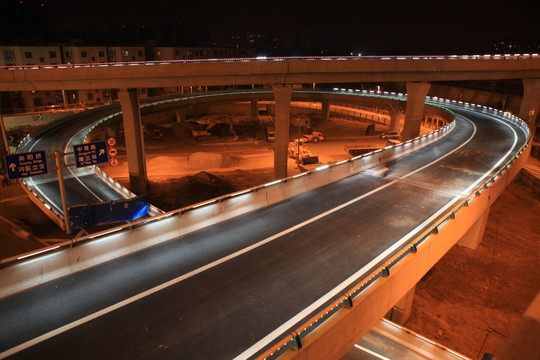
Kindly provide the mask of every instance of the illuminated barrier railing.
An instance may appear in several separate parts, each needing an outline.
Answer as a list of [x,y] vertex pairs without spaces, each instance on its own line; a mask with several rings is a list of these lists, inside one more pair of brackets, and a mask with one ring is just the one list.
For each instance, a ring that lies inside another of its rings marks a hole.
[[[93,169],[97,176],[99,177],[112,188],[115,188],[117,192],[125,193],[125,198],[128,199],[135,198],[137,195],[133,193],[129,190],[116,181],[110,176],[100,168],[98,166],[94,166]],[[164,212],[158,208],[151,204],[148,204],[148,215],[153,216]]]
[[[345,104],[334,104],[329,106],[332,113],[336,113],[356,117],[383,124],[388,124],[390,121],[390,117],[388,114],[378,113],[373,111],[369,111],[365,109],[358,108],[353,105]],[[319,103],[308,102],[292,101],[291,103],[291,107],[304,108],[308,109],[321,110],[323,106]]]
[[191,59],[173,60],[164,60],[142,61],[120,62],[68,64],[21,65],[5,66],[0,66],[0,69],[13,70],[54,69],[77,68],[108,67],[135,66],[151,66],[181,63],[197,63],[220,62],[242,62],[265,61],[304,60],[414,60],[418,61],[427,60],[505,60],[528,59],[538,59],[540,55],[536,53],[527,54],[496,54],[454,55],[416,55],[394,56],[364,56],[360,55],[340,56],[305,56],[271,57],[264,56],[254,57],[226,58]]
[[[278,359],[282,356],[289,359],[296,354],[289,351],[297,352],[316,341],[317,335],[339,332],[339,323],[347,314],[342,312],[349,311],[359,304],[360,298],[367,289],[383,282],[390,276],[393,268],[399,266],[402,261],[419,252],[421,246],[429,241],[438,242],[436,235],[441,236],[441,231],[447,230],[446,225],[451,225],[453,221],[466,220],[467,214],[460,218],[461,212],[476,205],[480,208],[489,207],[503,191],[506,185],[495,188],[497,180],[502,179],[506,175],[507,182],[516,175],[520,167],[513,168],[512,165],[516,162],[526,160],[521,154],[530,146],[531,134],[526,124],[517,117],[504,114],[500,111],[491,109],[492,112],[515,124],[522,129],[527,136],[527,140],[513,156],[507,162],[502,165],[486,180],[445,213],[441,215],[435,223],[422,232],[411,241],[403,246],[399,252],[379,266],[374,271],[367,275],[360,281],[346,290],[342,295],[336,293],[337,298],[308,320],[300,325],[287,336],[278,340],[257,357],[257,360]],[[308,336],[320,328],[325,327],[326,333],[322,330],[311,337]],[[489,191],[489,195],[482,196],[485,191]],[[330,323],[335,319],[332,330]],[[449,237],[454,237],[452,233]]]
[[35,204],[54,222],[62,229],[64,225],[64,218],[63,213],[56,208],[51,204],[42,196],[38,193],[23,179],[18,179],[23,189],[27,194],[30,200]]
[[[187,234],[249,212],[274,204],[302,193],[331,183],[383,164],[410,153],[430,144],[454,130],[455,121],[444,127],[418,138],[346,160],[321,166],[314,170],[216,198],[173,211],[134,221],[117,227],[70,240],[32,252],[4,259],[0,263],[4,268],[0,277],[0,298],[25,289],[99,264]],[[34,268],[18,271],[18,264]],[[456,116],[448,110],[449,117]],[[23,272],[24,279],[19,278]],[[25,261],[32,258],[31,262]],[[62,249],[66,250],[64,255]]]

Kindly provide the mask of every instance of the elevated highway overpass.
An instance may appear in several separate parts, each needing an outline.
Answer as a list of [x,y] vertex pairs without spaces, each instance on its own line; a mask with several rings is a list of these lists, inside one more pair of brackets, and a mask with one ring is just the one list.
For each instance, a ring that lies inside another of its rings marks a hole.
[[513,79],[540,79],[540,55],[535,54],[516,55],[403,56],[373,57],[342,56],[338,57],[313,57],[218,59],[89,64],[50,65],[42,66],[18,66],[6,67],[4,71],[0,71],[0,91],[23,91],[75,89],[138,88],[196,86],[270,84],[293,85],[297,84],[328,83],[393,82],[399,81],[408,82]]
[[129,162],[130,184],[135,193],[144,193],[147,185],[141,122],[139,109],[140,101],[139,88],[163,87],[229,85],[254,85],[263,84],[272,86],[276,103],[276,134],[274,166],[276,179],[286,177],[289,111],[293,85],[323,83],[346,83],[398,81],[406,81],[408,97],[403,137],[407,140],[418,136],[424,108],[424,101],[430,86],[429,81],[511,79],[524,79],[524,94],[519,116],[534,125],[540,106],[540,56],[535,54],[497,55],[411,56],[373,57],[319,57],[216,59],[188,61],[131,62],[125,63],[79,64],[40,66],[22,66],[6,67],[0,73],[0,91],[26,91],[80,89],[118,89],[123,113]]
[[[5,345],[0,356],[24,357],[58,348],[84,358],[89,350],[97,352],[89,356],[114,355],[119,343],[131,341],[144,333],[147,340],[127,349],[138,356],[155,357],[156,350],[163,357],[197,357],[328,358],[342,354],[412,287],[417,280],[460,238],[474,237],[469,230],[479,227],[489,206],[517,171],[527,152],[528,129],[516,119],[505,123],[497,113],[486,115],[478,108],[463,110],[457,106],[458,118],[453,131],[447,131],[436,144],[431,144],[396,162],[389,178],[379,178],[365,171],[333,184],[327,184],[351,174],[392,159],[388,151],[316,171],[308,177],[280,180],[255,190],[233,196],[230,201],[212,200],[185,213],[181,210],[115,230],[112,234],[98,234],[68,245],[69,249],[51,249],[28,260],[16,259],[2,270],[3,299],[0,308],[8,326],[0,335]],[[280,73],[283,81],[272,83],[277,106],[285,119],[293,83],[282,85],[288,71]],[[140,118],[137,92],[117,81],[123,92],[121,109],[131,111],[135,127]],[[427,84],[410,80],[417,108],[407,108],[408,113],[422,114]],[[538,105],[537,80],[525,81],[524,110]],[[518,77],[536,78],[537,58],[530,56],[525,59],[505,59],[509,61],[533,60]],[[375,212],[393,220],[391,226],[385,221],[358,227],[359,219],[369,218]],[[255,194],[264,194],[266,205],[255,211],[247,200]],[[134,254],[112,262],[120,246]],[[123,326],[112,334],[99,331],[120,322]],[[43,87],[60,86],[52,78],[40,83]],[[74,272],[74,274],[38,287],[34,286]],[[27,75],[13,81],[29,84]],[[422,59],[387,59],[393,61],[414,61]],[[161,242],[171,240],[143,251],[147,247]],[[33,288],[23,292],[17,286]],[[225,221],[227,211],[231,213],[230,220]],[[58,312],[57,304],[66,305]],[[458,59],[424,59],[453,61]],[[408,141],[402,149],[413,145]]]
[[313,57],[279,58],[212,59],[192,61],[170,61],[38,66],[23,66],[7,67],[0,71],[0,91],[20,91],[86,89],[118,89],[123,111],[129,161],[130,184],[135,193],[144,193],[146,188],[146,172],[141,135],[138,88],[228,85],[272,85],[276,102],[276,137],[274,166],[276,179],[286,177],[289,108],[293,85],[319,83],[346,83],[398,81],[406,82],[408,98],[403,135],[406,140],[418,136],[424,107],[424,100],[430,87],[429,81],[512,79],[523,79],[524,94],[519,116],[534,125],[540,106],[540,56],[536,54],[496,55],[415,56],[369,57]]
[[[0,332],[0,357],[27,358],[43,353],[80,357],[199,358],[286,358],[327,359],[342,355],[389,310],[454,243],[468,234],[519,168],[529,138],[527,128],[519,120],[505,121],[503,115],[474,107],[465,108],[449,105],[458,113],[454,129],[447,128],[439,140],[397,160],[386,178],[365,170],[335,182],[340,177],[392,158],[383,152],[321,169],[311,174],[276,182],[222,201],[218,199],[198,205],[189,212],[178,211],[107,234],[61,251],[55,249],[29,260],[22,259],[2,269],[2,291],[24,283],[32,289],[5,297],[0,301],[0,312],[5,325]],[[271,205],[240,215],[238,208],[262,201],[260,197],[274,200]],[[235,210],[229,221],[199,224],[201,220]],[[108,262],[120,245],[130,249],[131,255]],[[173,240],[142,250],[142,243],[166,238]],[[39,286],[49,276],[67,275],[66,270],[74,274]],[[331,184],[302,191],[325,178]],[[85,263],[97,260],[101,265],[78,271]],[[299,191],[301,195],[290,197],[286,195]],[[401,147],[414,146],[411,141]]]

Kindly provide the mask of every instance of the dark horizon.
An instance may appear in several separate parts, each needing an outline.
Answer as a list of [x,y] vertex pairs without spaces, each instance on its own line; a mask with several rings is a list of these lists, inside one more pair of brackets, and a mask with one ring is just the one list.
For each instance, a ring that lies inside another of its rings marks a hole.
[[[73,42],[91,45],[100,43],[104,45],[125,44],[176,46],[236,46],[241,44],[271,51],[318,51],[371,54],[379,53],[416,54],[495,52],[494,44],[498,44],[502,53],[511,51],[510,43],[519,52],[534,52],[540,50],[540,1],[519,0],[512,2],[512,6],[490,5],[459,1],[452,2],[452,7],[441,3],[409,4],[402,2],[341,2],[336,4],[314,0],[309,3],[277,0],[262,8],[252,2],[241,0],[233,4],[224,2],[210,5],[203,2],[182,2],[167,0],[156,0],[151,3],[138,0],[94,0],[91,6],[74,1],[34,0],[3,0],[3,14],[14,14],[0,21],[4,31],[0,45],[11,43],[26,45],[33,41],[64,43]],[[28,12],[36,18],[30,20]],[[18,10],[24,7],[26,13]]]

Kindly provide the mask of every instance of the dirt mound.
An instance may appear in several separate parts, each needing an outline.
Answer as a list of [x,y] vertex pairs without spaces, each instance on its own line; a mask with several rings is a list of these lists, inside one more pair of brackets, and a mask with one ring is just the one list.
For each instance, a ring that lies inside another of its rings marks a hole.
[[238,163],[239,159],[235,157],[226,154],[214,153],[201,152],[197,152],[190,155],[187,159],[187,163],[190,168],[195,169],[202,169],[221,168],[230,167]]
[[184,207],[216,197],[224,195],[235,191],[234,186],[227,181],[210,173],[202,171],[194,175],[184,177],[180,179],[176,179],[170,180],[165,183],[161,182],[157,183],[150,183],[149,192],[148,196],[152,204],[165,211],[168,211]]

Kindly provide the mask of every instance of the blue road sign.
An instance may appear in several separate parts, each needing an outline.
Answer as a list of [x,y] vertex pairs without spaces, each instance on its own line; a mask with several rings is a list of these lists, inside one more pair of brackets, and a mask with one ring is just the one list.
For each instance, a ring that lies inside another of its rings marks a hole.
[[9,179],[15,179],[45,174],[47,174],[48,171],[45,151],[36,151],[38,152],[21,153],[19,154],[5,155],[5,161],[7,169],[7,174]]
[[107,145],[106,141],[98,141],[100,142],[88,143],[73,146],[76,163],[76,168],[94,165],[108,162]]

